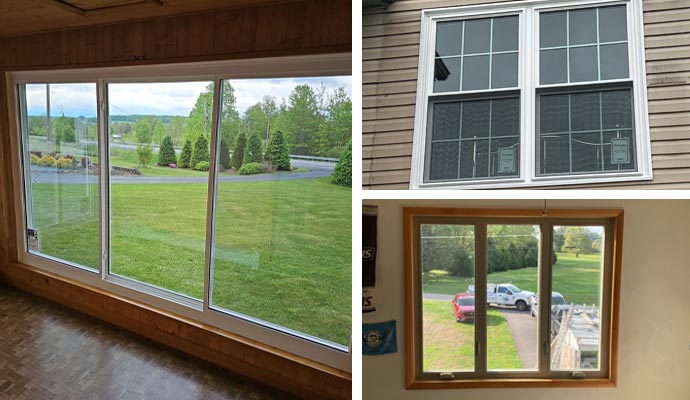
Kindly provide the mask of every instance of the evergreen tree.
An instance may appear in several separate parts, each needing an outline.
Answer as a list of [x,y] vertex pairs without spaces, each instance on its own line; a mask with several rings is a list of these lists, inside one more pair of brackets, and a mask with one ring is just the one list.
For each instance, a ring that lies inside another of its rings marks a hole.
[[170,136],[165,136],[160,147],[159,156],[157,164],[160,166],[167,166],[176,163],[177,161],[172,139]]
[[231,164],[230,159],[229,147],[227,142],[225,138],[221,138],[220,151],[220,165],[223,170],[229,169]]
[[342,153],[340,158],[337,164],[336,164],[334,172],[331,178],[331,182],[338,185],[352,187],[352,142],[349,140],[346,150]]
[[178,166],[184,168],[190,168],[190,163],[192,152],[192,144],[190,140],[186,140],[185,142],[179,159]]
[[244,156],[244,152],[246,145],[246,136],[244,133],[240,133],[237,138],[235,142],[235,147],[234,145],[231,161],[231,167],[238,170],[241,166],[243,162]]
[[246,149],[244,155],[243,164],[252,163],[261,163],[263,156],[261,140],[257,134],[252,134],[248,140]]
[[271,140],[267,152],[267,158],[277,170],[283,170],[287,171],[291,169],[289,153],[281,131],[277,131],[271,135]]
[[205,136],[201,135],[197,137],[197,138],[194,144],[190,163],[190,167],[193,168],[200,162],[204,161],[209,162],[209,148],[208,143]]

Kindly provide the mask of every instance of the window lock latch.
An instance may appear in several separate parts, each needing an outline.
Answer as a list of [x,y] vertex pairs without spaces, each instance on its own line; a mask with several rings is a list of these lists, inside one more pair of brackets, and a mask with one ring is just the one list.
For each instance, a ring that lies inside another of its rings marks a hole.
[[586,376],[584,372],[579,371],[575,371],[571,373],[571,377],[575,379],[584,379]]
[[442,380],[451,380],[455,379],[455,375],[453,373],[449,372],[441,372],[443,373],[439,373],[439,379]]

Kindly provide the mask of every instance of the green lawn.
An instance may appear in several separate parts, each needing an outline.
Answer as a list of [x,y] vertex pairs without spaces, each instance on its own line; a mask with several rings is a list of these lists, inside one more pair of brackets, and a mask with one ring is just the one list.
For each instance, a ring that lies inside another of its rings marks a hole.
[[[578,304],[599,304],[599,293],[601,286],[601,254],[581,255],[577,258],[574,254],[564,253],[557,253],[558,260],[553,269],[553,290],[561,293],[568,302],[574,302]],[[424,274],[424,293],[453,294],[467,291],[468,285],[472,283],[465,278],[461,278],[450,276],[444,271],[432,271]],[[497,283],[504,282],[511,282],[518,287],[524,290],[537,291],[538,274],[536,267],[494,273],[488,275],[488,281]]]
[[[218,190],[213,299],[215,305],[342,344],[349,344],[351,325],[351,189],[328,184],[328,178],[285,181],[253,182],[224,182],[219,184]],[[206,184],[117,184],[111,186],[111,268],[112,272],[197,298],[202,298],[206,223]],[[98,264],[98,207],[96,186],[33,184],[34,222],[38,228],[42,251],[46,254],[96,268]]]
[[[425,371],[465,371],[474,369],[474,325],[470,323],[457,323],[453,314],[451,302],[447,300],[432,300],[424,299],[423,304],[423,366]],[[489,348],[487,355],[487,364],[489,369],[519,369],[523,367],[506,321],[498,310],[488,310],[487,328],[487,337]]]

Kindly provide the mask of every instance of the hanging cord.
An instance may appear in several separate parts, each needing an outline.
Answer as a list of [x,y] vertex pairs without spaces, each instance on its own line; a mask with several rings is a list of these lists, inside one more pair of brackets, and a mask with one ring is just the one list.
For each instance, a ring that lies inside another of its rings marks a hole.
[[547,202],[546,198],[545,200],[544,198],[544,207],[542,212],[542,216],[544,217],[548,217]]

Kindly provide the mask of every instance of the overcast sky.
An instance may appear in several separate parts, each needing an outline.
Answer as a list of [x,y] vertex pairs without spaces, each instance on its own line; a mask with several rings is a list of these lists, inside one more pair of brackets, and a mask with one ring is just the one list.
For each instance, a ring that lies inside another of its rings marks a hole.
[[[109,89],[110,111],[111,115],[133,114],[188,116],[200,93],[204,91],[209,82],[188,82],[180,83],[110,84]],[[343,86],[350,97],[352,96],[351,77],[347,76],[335,77],[235,80],[230,81],[235,90],[238,111],[242,114],[247,108],[260,101],[266,95],[272,95],[279,104],[283,98],[287,99],[295,86],[306,83],[316,89],[323,82],[329,94],[337,87]],[[51,116],[65,115],[75,117],[79,116],[92,117],[96,116],[96,84],[51,84]],[[27,102],[29,115],[46,115],[45,85],[41,84],[27,85]]]

